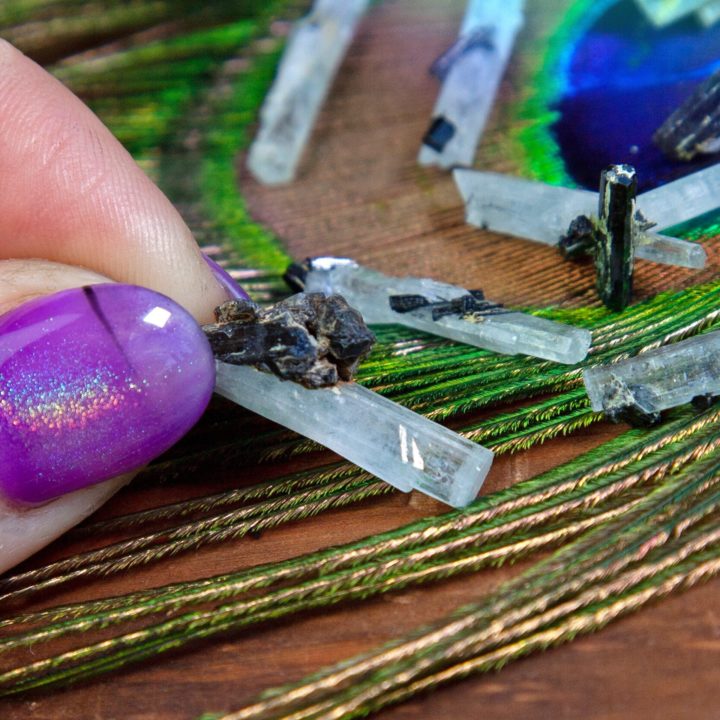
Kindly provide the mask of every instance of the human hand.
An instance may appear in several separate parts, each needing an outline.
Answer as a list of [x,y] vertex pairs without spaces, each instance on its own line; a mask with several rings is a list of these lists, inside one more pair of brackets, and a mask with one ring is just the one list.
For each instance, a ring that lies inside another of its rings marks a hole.
[[213,308],[228,299],[229,288],[207,264],[179,214],[90,110],[51,76],[4,41],[0,40],[0,571],[20,561],[90,513],[131,477],[133,472],[181,437],[202,414],[214,386],[214,367],[209,347],[196,321],[210,322]]

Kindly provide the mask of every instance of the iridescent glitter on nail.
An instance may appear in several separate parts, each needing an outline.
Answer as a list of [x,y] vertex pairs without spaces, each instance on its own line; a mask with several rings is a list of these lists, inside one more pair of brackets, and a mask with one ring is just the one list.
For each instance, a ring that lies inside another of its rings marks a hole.
[[100,285],[37,299],[0,318],[0,489],[7,498],[26,503],[38,503],[141,466],[176,442],[196,421],[206,406],[214,384],[213,357],[203,333],[189,314],[166,297],[143,288],[118,285]]

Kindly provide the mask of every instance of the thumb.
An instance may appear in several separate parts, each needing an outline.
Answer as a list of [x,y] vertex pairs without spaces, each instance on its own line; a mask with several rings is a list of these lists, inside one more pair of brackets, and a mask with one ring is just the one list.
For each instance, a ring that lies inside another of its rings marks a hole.
[[207,406],[214,384],[214,359],[203,333],[189,313],[167,297],[146,288],[109,283],[106,278],[85,269],[39,260],[0,260],[0,494],[0,569],[9,567],[48,542],[91,512],[131,476],[125,474],[140,467],[172,445],[194,424]]

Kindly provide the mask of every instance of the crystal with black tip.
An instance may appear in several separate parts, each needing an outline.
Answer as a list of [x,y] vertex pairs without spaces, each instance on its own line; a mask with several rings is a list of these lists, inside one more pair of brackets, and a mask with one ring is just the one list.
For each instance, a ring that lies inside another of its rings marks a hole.
[[524,0],[469,0],[457,42],[433,64],[431,71],[442,79],[442,86],[432,114],[433,119],[419,151],[418,162],[422,165],[431,165],[445,168],[471,164],[488,118],[517,34],[523,23]]
[[244,407],[320,443],[404,492],[415,489],[456,507],[467,505],[475,498],[492,464],[493,452],[351,381],[359,361],[368,353],[375,340],[358,313],[339,295],[299,294],[266,309],[244,300],[229,301],[215,310],[217,322],[204,328],[216,356],[216,391]]
[[663,124],[656,132],[653,137],[655,144],[672,159],[687,161],[691,160],[699,154],[712,154],[720,151],[720,71],[717,71],[699,86],[693,93]]

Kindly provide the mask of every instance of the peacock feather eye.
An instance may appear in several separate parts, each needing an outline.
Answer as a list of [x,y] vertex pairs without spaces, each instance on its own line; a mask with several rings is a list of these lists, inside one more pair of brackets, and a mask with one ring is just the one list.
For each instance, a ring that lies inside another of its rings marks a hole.
[[659,29],[651,24],[633,0],[577,0],[566,13],[554,13],[538,29],[537,37],[520,49],[525,57],[516,57],[517,77],[523,89],[519,99],[509,106],[506,120],[510,142],[506,148],[517,164],[517,173],[555,184],[596,189],[599,170],[617,162],[630,162],[638,171],[640,193],[711,165],[716,159],[708,155],[686,163],[669,159],[652,143],[653,133],[702,81],[719,68],[720,24],[705,28],[692,15]]

